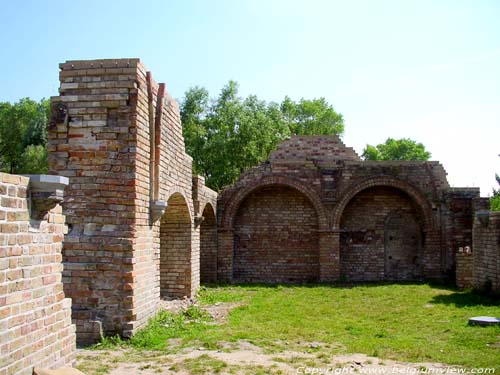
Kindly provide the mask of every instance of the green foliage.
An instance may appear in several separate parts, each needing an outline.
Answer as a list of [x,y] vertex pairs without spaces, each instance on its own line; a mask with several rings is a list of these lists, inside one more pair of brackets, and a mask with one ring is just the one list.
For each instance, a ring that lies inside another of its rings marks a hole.
[[47,153],[46,149],[47,137],[47,126],[50,113],[50,101],[43,99],[39,102],[26,98],[16,103],[12,104],[7,102],[0,103],[0,170],[5,172],[26,174],[35,173],[46,173],[48,169]]
[[238,84],[231,80],[221,91],[217,99],[211,99],[207,90],[200,87],[194,87],[186,92],[181,104],[181,116],[187,152],[194,158],[194,172],[205,176],[208,186],[216,190],[235,181],[241,172],[264,161],[277,143],[293,134],[342,134],[344,128],[342,116],[334,111],[324,98],[312,100],[303,99],[297,103],[288,98],[280,105],[263,101],[252,95],[245,98],[238,97]]
[[[490,209],[493,211],[500,211],[500,189],[493,189],[493,195],[490,199]],[[500,177],[497,173],[495,176],[495,177],[498,184],[500,185]]]
[[426,151],[424,145],[408,138],[404,138],[397,140],[389,137],[385,142],[376,146],[368,145],[365,148],[362,155],[366,160],[429,160],[431,156],[430,152]]

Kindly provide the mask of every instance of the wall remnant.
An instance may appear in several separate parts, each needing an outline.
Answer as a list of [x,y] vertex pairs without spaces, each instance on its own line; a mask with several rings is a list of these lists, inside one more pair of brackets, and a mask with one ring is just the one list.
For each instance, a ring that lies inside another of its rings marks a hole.
[[445,169],[436,161],[363,161],[352,149],[347,147],[336,136],[294,136],[280,144],[271,154],[268,161],[243,173],[235,184],[226,188],[219,196],[218,211],[218,280],[274,282],[293,281],[330,281],[342,279],[349,281],[400,280],[418,280],[424,278],[455,278],[455,250],[460,246],[470,246],[472,239],[472,203],[479,195],[479,189],[455,189],[448,186]]
[[77,337],[80,343],[93,343],[103,334],[120,334],[127,337],[144,325],[157,310],[161,295],[172,297],[192,296],[198,288],[200,275],[200,225],[204,207],[208,204],[216,210],[216,194],[205,186],[202,179],[192,179],[192,158],[186,154],[177,103],[168,93],[164,84],[157,84],[139,59],[105,59],[105,60],[71,61],[60,64],[60,95],[52,98],[52,120],[49,129],[49,161],[51,173],[68,177],[70,182],[62,205],[70,228],[64,243],[63,258],[65,267],[63,275],[65,292],[73,301],[73,320],[77,328]]
[[72,364],[76,356],[75,329],[71,322],[71,300],[65,297],[61,276],[62,268],[62,243],[65,231],[65,218],[59,204],[66,181],[56,176],[34,176],[30,177],[0,173],[0,375],[31,375],[34,366],[41,367],[58,367]]
[[480,210],[476,212],[474,220],[473,243],[473,286],[477,289],[500,293],[500,211]]

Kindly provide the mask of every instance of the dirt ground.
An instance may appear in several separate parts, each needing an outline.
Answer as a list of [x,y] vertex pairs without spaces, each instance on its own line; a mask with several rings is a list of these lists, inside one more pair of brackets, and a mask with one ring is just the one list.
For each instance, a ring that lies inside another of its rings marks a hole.
[[[215,351],[198,348],[186,349],[176,354],[161,354],[157,352],[140,352],[131,350],[115,351],[101,351],[79,350],[77,366],[88,375],[100,374],[121,375],[128,375],[139,374],[143,375],[174,374],[180,375],[197,374],[234,374],[239,375],[272,374],[388,374],[445,373],[451,368],[447,365],[435,363],[411,363],[380,359],[360,354],[340,355],[329,357],[320,352],[316,353],[293,351],[287,351],[275,354],[265,354],[261,348],[244,341],[240,341],[236,344],[227,344],[227,348]],[[309,345],[322,345],[319,343],[312,343]]]
[[[433,363],[411,363],[381,359],[362,354],[332,355],[332,348],[329,344],[320,342],[276,343],[281,347],[289,347],[290,350],[271,353],[252,343],[244,341],[222,343],[219,350],[207,350],[203,348],[180,348],[181,343],[173,338],[169,343],[169,348],[174,348],[173,352],[169,353],[154,351],[140,351],[132,349],[110,350],[97,350],[79,349],[76,366],[87,375],[145,375],[174,374],[179,375],[218,374],[247,375],[330,374],[413,374],[421,373],[442,374],[458,370],[445,364]],[[214,324],[224,324],[231,309],[242,305],[240,303],[217,303],[204,309],[214,318]],[[190,306],[194,301],[186,299],[179,301],[162,301],[162,307],[173,312],[178,312]],[[176,345],[179,349],[175,350]]]

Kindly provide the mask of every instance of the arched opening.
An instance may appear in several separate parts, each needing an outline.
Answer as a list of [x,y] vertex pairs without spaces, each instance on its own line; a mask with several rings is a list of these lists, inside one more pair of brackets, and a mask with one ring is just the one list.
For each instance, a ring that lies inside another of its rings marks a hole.
[[319,280],[318,216],[312,203],[303,193],[291,187],[282,185],[266,185],[248,194],[236,211],[234,223],[233,282],[269,282],[273,283],[288,282],[307,282]]
[[167,209],[161,220],[160,227],[160,293],[162,297],[178,297],[189,296],[191,292],[191,230],[192,226],[188,207],[185,198],[179,193],[175,193],[169,198]]
[[214,209],[210,203],[207,203],[202,214],[203,220],[200,226],[200,282],[205,283],[216,282],[217,278],[217,234],[216,219]]
[[422,277],[423,219],[421,209],[408,194],[397,188],[386,186],[377,186],[362,190],[351,199],[343,211],[340,222],[340,253],[341,277],[349,281],[400,280],[414,280]]

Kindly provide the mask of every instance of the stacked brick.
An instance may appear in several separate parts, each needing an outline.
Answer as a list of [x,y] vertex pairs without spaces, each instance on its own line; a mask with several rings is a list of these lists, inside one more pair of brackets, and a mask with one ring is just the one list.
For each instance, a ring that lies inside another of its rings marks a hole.
[[76,352],[74,327],[71,323],[71,300],[65,297],[61,280],[62,265],[61,260],[62,242],[65,230],[65,221],[60,205],[53,208],[44,220],[30,218],[29,185],[29,178],[15,175],[0,173],[0,375],[27,375],[32,373],[33,367],[55,367],[72,364]]
[[422,273],[422,252],[420,234],[421,213],[408,196],[398,190],[385,187],[376,187],[364,190],[355,196],[349,203],[343,212],[341,224],[341,274],[347,281],[369,281],[389,279],[404,280],[414,280],[420,278]]
[[473,254],[469,246],[465,247],[460,247],[456,254],[456,286],[461,289],[470,288],[473,286],[474,277],[473,269],[474,261]]
[[[51,172],[68,177],[70,181],[63,206],[70,229],[64,244],[64,284],[67,295],[73,298],[73,319],[76,324],[78,340],[83,343],[94,342],[103,334],[119,334],[129,336],[140,327],[156,312],[161,294],[170,296],[193,295],[199,284],[199,228],[194,219],[196,215],[193,199],[192,160],[185,152],[178,106],[162,85],[157,84],[138,59],[69,61],[60,65],[60,96],[52,98],[53,120],[49,129],[49,160]],[[162,201],[172,206],[162,218],[156,217],[154,204]],[[199,190],[210,190],[202,185]],[[176,243],[175,252],[170,243]],[[178,275],[173,278],[173,268]]]
[[192,194],[194,203],[195,215],[195,220],[198,220],[200,233],[200,282],[211,283],[217,281],[217,231],[216,214],[215,210],[217,203],[217,193],[209,189],[205,185],[205,179],[201,176],[193,176],[193,187]]
[[487,290],[500,293],[500,212],[496,211],[488,212],[483,211],[477,213],[474,221],[473,240],[473,250],[474,254],[473,259],[473,273],[474,275],[473,286],[478,289]]
[[[293,189],[309,202],[316,213],[319,259],[319,281],[329,281],[344,278],[358,280],[445,278],[453,271],[455,245],[469,240],[471,231],[470,212],[454,212],[448,208],[452,201],[463,200],[463,205],[471,207],[473,198],[479,196],[477,191],[455,191],[453,197],[445,199],[450,190],[445,171],[438,162],[412,161],[362,161],[351,148],[346,147],[336,136],[294,136],[280,144],[265,163],[243,173],[235,184],[226,188],[218,198],[218,279],[226,281],[237,280],[254,271],[252,281],[274,281],[267,273],[259,272],[263,265],[256,260],[249,262],[251,252],[258,254],[279,252],[280,246],[276,244],[268,248],[269,243],[258,238],[272,237],[279,225],[283,228],[294,228],[293,215],[279,216],[283,208],[278,204],[270,204],[268,210],[261,211],[268,216],[252,215],[259,206],[260,198],[254,194],[264,187],[271,189],[266,193],[278,202],[283,194],[283,186]],[[241,242],[242,232],[252,227],[259,233],[253,233],[250,240]],[[280,223],[267,225],[267,217],[280,218]],[[294,262],[288,262],[288,273],[293,273]],[[281,241],[281,247],[288,247],[287,241]],[[398,232],[393,231],[399,226],[406,228]],[[458,233],[450,233],[455,225]],[[392,251],[389,237],[393,237]],[[388,256],[388,247],[393,254]]]
[[252,193],[239,208],[239,214],[235,221],[234,228],[235,247],[233,271],[233,282],[259,282],[263,280],[276,283],[297,282],[310,282],[319,281],[319,260],[318,219],[314,207],[302,194],[292,188],[280,187],[264,187]]

